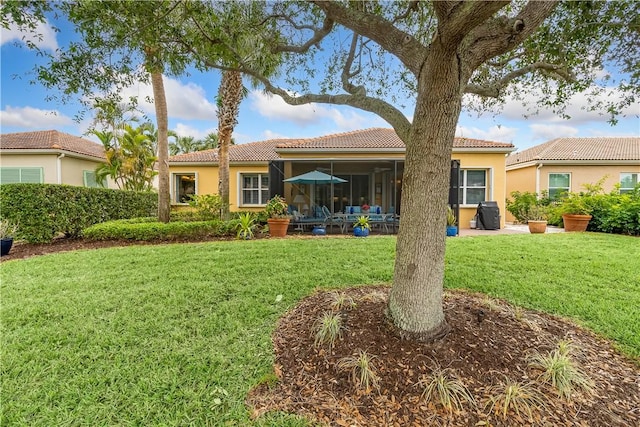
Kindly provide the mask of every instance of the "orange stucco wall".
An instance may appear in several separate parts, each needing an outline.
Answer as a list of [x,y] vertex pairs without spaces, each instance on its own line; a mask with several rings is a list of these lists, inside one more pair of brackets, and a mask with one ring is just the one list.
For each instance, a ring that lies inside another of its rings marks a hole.
[[[513,191],[528,192],[536,192],[536,166],[534,165],[528,167],[507,171],[506,172],[507,181],[506,188],[506,198],[509,199],[510,195]],[[506,222],[515,222],[515,217],[505,210]]]
[[[219,176],[217,166],[181,166],[170,165],[171,181],[171,193],[172,203],[175,204],[175,175],[180,174],[190,174],[194,173],[196,176],[196,194],[218,194],[218,188]],[[241,192],[240,173],[268,173],[268,165],[234,165],[230,167],[229,183],[230,193],[230,210],[233,211],[259,211],[264,208],[261,206],[244,206],[240,205],[240,196]]]
[[[504,226],[505,212],[506,184],[505,153],[488,153],[475,152],[471,153],[453,153],[452,158],[460,160],[462,169],[487,169],[487,199],[497,201],[501,215],[501,226]],[[218,171],[217,166],[201,166],[169,165],[172,178],[172,196],[174,192],[174,174],[187,173],[196,173],[197,194],[214,194],[218,192]],[[264,206],[240,206],[241,195],[240,178],[240,173],[268,173],[268,165],[230,165],[230,193],[231,211],[245,210],[256,211],[262,210]],[[461,206],[460,217],[460,228],[469,228],[471,220],[476,213],[477,205]],[[285,175],[290,176],[308,171],[294,169],[291,162],[285,162]],[[344,160],[355,157],[351,154],[342,156],[330,156],[336,160]],[[363,156],[358,154],[358,159],[380,159],[380,155]],[[285,195],[293,194],[290,184],[285,186]],[[394,156],[384,157],[388,159],[395,158],[402,159],[403,156]],[[318,157],[318,161],[328,162],[328,159]],[[305,159],[310,161],[311,157],[308,154]],[[292,160],[292,157],[287,156],[286,160]]]
[[[452,158],[460,160],[462,169],[487,169],[487,200],[496,201],[500,210],[501,220],[501,228],[504,227],[505,219],[506,178],[505,167],[505,153],[453,153]],[[470,220],[475,216],[477,209],[477,205],[463,205],[460,210],[460,218],[459,223],[461,228],[465,229],[470,228]]]

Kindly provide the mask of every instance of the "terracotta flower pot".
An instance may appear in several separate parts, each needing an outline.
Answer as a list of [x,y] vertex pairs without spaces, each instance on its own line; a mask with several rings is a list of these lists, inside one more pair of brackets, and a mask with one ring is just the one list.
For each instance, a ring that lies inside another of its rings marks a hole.
[[546,233],[547,221],[539,220],[528,220],[528,225],[530,233],[534,234],[539,233]]
[[561,216],[563,217],[564,228],[566,232],[582,232],[586,231],[588,224],[592,217],[591,215],[581,215],[565,214]]
[[290,218],[269,218],[267,221],[269,225],[269,232],[272,237],[285,237],[287,233],[287,229],[290,222]]

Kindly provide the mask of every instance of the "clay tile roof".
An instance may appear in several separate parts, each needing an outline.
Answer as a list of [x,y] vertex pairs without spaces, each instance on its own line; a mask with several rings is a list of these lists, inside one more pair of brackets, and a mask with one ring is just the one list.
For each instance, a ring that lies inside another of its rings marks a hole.
[[105,159],[104,150],[102,146],[89,140],[53,130],[39,131],[4,134],[0,135],[0,148],[3,150],[45,150],[49,149],[54,150],[60,150],[92,157],[99,159]]
[[619,160],[640,160],[640,137],[596,137],[592,138],[558,138],[522,151],[510,154],[506,161],[507,166],[534,161],[557,160],[577,161],[592,160],[614,161]]
[[[231,145],[229,148],[229,158],[230,162],[266,162],[272,160],[277,160],[279,157],[275,150],[276,145],[283,140],[267,140],[243,144]],[[176,155],[169,158],[169,162],[181,162],[185,163],[189,162],[199,163],[204,162],[218,163],[218,149],[211,149],[202,151],[188,153]]]
[[[290,139],[278,139],[235,145],[231,146],[229,151],[230,157],[230,162],[243,162],[276,160],[280,158],[277,151],[287,149],[353,149],[374,151],[378,149],[404,149],[404,145],[393,129],[381,128],[366,129],[314,138]],[[170,157],[169,162],[218,163],[218,149],[183,154]],[[508,150],[514,147],[512,143],[505,143],[464,138],[455,138],[454,148],[504,148]]]
[[[383,149],[398,148],[403,149],[405,145],[392,128],[371,128],[368,129],[336,134],[315,138],[292,140],[287,140],[279,144],[277,148],[291,148],[308,149],[312,148],[325,149],[335,148],[354,149]],[[513,144],[498,142],[456,137],[454,140],[454,148],[514,148]]]

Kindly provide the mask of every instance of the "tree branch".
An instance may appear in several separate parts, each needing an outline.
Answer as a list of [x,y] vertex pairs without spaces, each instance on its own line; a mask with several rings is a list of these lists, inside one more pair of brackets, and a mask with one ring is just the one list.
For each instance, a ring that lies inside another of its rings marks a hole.
[[414,76],[418,76],[421,67],[428,51],[427,47],[423,45],[411,35],[398,29],[388,21],[381,16],[361,10],[347,7],[340,3],[332,1],[313,1],[319,8],[324,11],[327,17],[359,34],[376,42],[383,48],[398,58]]
[[574,81],[575,77],[570,71],[561,66],[547,63],[534,63],[509,73],[500,79],[488,85],[477,85],[471,84],[467,85],[464,92],[488,97],[498,98],[502,89],[503,89],[513,80],[534,71],[539,70],[545,71],[567,81]]
[[[457,45],[461,40],[475,28],[480,25],[509,3],[509,1],[485,1],[459,2],[452,7],[447,11],[441,11],[447,14],[439,19],[439,33],[444,43]],[[439,2],[434,2],[434,5]]]
[[350,78],[359,73],[357,72],[351,72],[351,68],[355,57],[355,53],[359,36],[354,33],[352,39],[350,48],[341,76],[342,85],[345,91],[353,95],[359,90],[363,91],[364,90],[363,86],[362,88],[357,87],[350,82]]
[[491,58],[507,53],[519,45],[527,38],[536,31],[539,26],[554,10],[559,0],[540,1],[530,0],[515,18],[509,19],[502,17],[490,20],[475,29],[469,36],[469,42],[463,54],[468,61],[470,73]]
[[405,12],[402,14],[395,17],[392,22],[394,24],[399,21],[403,20],[409,17],[411,13],[412,13],[418,10],[419,5],[419,1],[415,0],[411,0],[413,1],[410,1]]
[[[325,17],[322,27],[313,29],[314,33],[310,39],[302,45],[278,45],[273,49],[274,53],[286,52],[299,53],[304,53],[312,46],[318,43],[333,30],[334,21],[328,17]],[[289,22],[294,28],[298,28],[295,24],[291,22],[290,18],[286,17],[284,19]]]
[[252,76],[261,82],[265,86],[266,90],[281,97],[288,105],[302,105],[312,103],[318,103],[338,105],[345,105],[371,112],[378,115],[388,122],[393,127],[400,138],[404,141],[408,141],[411,124],[407,118],[398,110],[392,105],[379,99],[359,94],[355,95],[347,94],[334,95],[328,94],[308,94],[297,96],[293,96],[283,89],[275,86],[266,78],[250,70],[244,69],[242,71]]

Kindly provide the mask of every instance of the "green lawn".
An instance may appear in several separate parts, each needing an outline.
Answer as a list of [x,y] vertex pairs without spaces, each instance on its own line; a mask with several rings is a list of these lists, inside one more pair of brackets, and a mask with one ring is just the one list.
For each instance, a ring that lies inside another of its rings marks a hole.
[[[244,402],[248,389],[269,377],[273,359],[270,335],[279,316],[314,289],[385,283],[392,280],[395,236],[361,239],[326,238],[246,241],[118,248],[66,253],[1,264],[2,425],[250,425]],[[517,304],[567,316],[617,341],[622,350],[635,357],[640,356],[640,319],[635,309],[640,306],[640,242],[637,238],[594,234],[541,234],[448,239],[446,286],[471,289],[509,300]],[[300,419],[276,413],[255,424],[260,425],[305,425]]]

